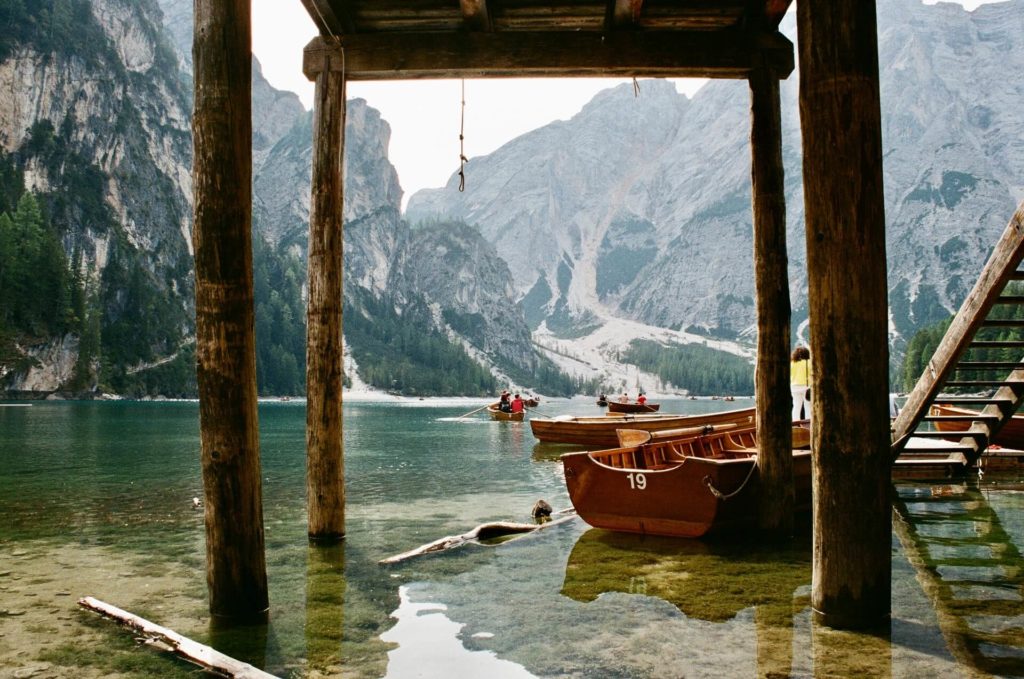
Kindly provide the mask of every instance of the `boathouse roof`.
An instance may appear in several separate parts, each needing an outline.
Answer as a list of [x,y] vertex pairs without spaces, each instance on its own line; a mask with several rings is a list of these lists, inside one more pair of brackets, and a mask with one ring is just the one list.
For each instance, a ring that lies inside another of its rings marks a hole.
[[523,0],[301,0],[324,38],[337,38],[345,51],[345,73],[348,80],[373,80],[441,78],[609,76],[747,78],[753,69],[763,67],[784,79],[794,68],[793,44],[776,29],[792,0],[563,0],[559,2]]

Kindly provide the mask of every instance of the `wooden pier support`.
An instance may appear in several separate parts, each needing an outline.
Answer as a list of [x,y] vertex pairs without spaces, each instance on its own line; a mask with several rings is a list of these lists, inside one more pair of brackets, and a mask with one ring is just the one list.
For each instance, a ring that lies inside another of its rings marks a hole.
[[759,527],[762,535],[769,538],[786,538],[792,536],[794,501],[791,413],[787,396],[789,392],[789,352],[791,311],[789,293],[785,198],[781,140],[781,108],[778,78],[765,67],[753,72],[749,80],[751,95],[751,123],[752,185],[755,278],[757,305],[758,339],[756,373],[756,412],[759,449],[758,463],[760,487]]
[[888,394],[887,293],[880,106],[875,2],[866,0],[801,0],[797,5],[803,157],[811,349],[814,371],[812,383],[814,472],[814,528],[812,606],[819,621],[835,628],[864,628],[883,624],[889,617],[891,520]]
[[343,187],[344,132],[346,111],[345,95],[344,52],[336,43],[318,36],[305,47],[303,71],[308,79],[315,81],[312,181],[308,251],[307,368],[307,485],[308,531],[310,539],[329,542],[343,539],[345,532],[345,499],[343,454],[342,391],[343,360],[342,343]]
[[196,0],[194,12],[194,72],[193,163],[195,275],[198,391],[200,399],[201,453],[205,501],[207,576],[212,615],[248,619],[265,613],[268,607],[258,433],[251,234],[251,41],[250,0]]

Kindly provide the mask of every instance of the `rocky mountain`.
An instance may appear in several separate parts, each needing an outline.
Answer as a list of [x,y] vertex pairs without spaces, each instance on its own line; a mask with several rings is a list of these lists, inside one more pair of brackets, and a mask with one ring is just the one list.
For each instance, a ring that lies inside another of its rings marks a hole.
[[[517,295],[533,328],[564,337],[590,333],[616,319],[740,339],[754,332],[748,92],[745,82],[711,81],[689,100],[666,82],[642,81],[638,97],[628,85],[602,92],[572,119],[530,132],[468,165],[472,180],[466,193],[458,193],[456,176],[443,189],[420,191],[410,199],[406,216],[413,222],[448,216],[476,225],[515,273]],[[1024,1],[985,5],[970,13],[955,4],[924,5],[918,0],[879,0],[878,9],[885,162],[887,237],[894,358],[914,330],[954,311],[978,275],[988,253],[1024,192],[1024,116],[1020,104],[1024,82],[1016,75],[1024,69]],[[806,322],[806,282],[797,72],[782,84],[783,131],[791,289],[795,327]],[[793,18],[788,16],[788,31],[794,39]]]
[[[15,2],[5,14],[13,30],[0,34],[0,85],[7,94],[0,103],[0,244],[29,231],[42,243],[51,231],[65,252],[68,288],[48,297],[54,309],[48,322],[0,307],[0,389],[38,393],[110,390],[136,394],[194,394],[191,235],[191,0],[45,0],[30,6]],[[398,361],[406,371],[443,353],[447,365],[446,387],[450,393],[477,393],[494,388],[490,368],[506,375],[517,367],[528,384],[537,366],[553,367],[534,351],[526,324],[517,313],[503,316],[494,309],[515,310],[503,265],[476,232],[457,229],[429,244],[412,237],[400,214],[401,187],[386,154],[391,130],[362,99],[349,102],[346,133],[345,246],[346,313],[360,314],[351,351],[384,374]],[[311,117],[295,95],[271,88],[253,60],[254,210],[258,363],[261,388],[301,394],[303,366],[305,250],[310,191]],[[407,325],[406,354],[383,358],[368,346],[396,329],[399,319]],[[437,252],[447,242],[443,265],[436,268],[416,250]],[[467,279],[462,272],[472,267],[492,269],[493,275]],[[40,197],[42,214],[20,199],[28,194]],[[474,301],[453,315],[455,301]],[[450,375],[469,375],[462,383]]]

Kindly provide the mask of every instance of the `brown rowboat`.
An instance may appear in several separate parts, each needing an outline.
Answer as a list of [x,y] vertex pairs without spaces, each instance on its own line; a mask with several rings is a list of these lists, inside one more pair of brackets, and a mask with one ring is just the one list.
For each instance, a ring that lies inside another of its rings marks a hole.
[[[592,526],[610,530],[691,538],[748,525],[756,520],[758,508],[758,478],[756,436],[752,427],[702,435],[691,435],[685,438],[654,440],[646,444],[591,452],[567,453],[562,458],[570,499],[580,517]],[[807,449],[793,452],[796,510],[809,511],[811,500],[811,454]]]
[[488,406],[487,411],[491,418],[491,419],[499,421],[511,421],[522,422],[525,417],[525,410],[517,413],[502,412],[496,404],[494,405]]
[[657,412],[660,408],[660,403],[647,403],[643,404],[637,403],[625,403],[613,401],[607,401],[608,413],[650,413]]
[[[1007,448],[1018,449],[1024,449],[1024,415],[1014,415],[1002,427],[992,440],[993,444]],[[931,414],[941,416],[955,416],[969,415],[980,412],[965,408],[943,404],[932,404],[931,409]],[[938,431],[954,433],[967,430],[972,424],[968,421],[934,421],[933,423]],[[951,440],[958,437],[950,436]]]
[[551,418],[531,418],[530,425],[534,436],[544,443],[568,443],[594,447],[593,448],[618,446],[616,431],[623,428],[638,429],[651,432],[709,425],[715,426],[732,423],[738,426],[751,426],[754,422],[755,408],[742,409],[695,415],[673,415],[659,414],[582,417],[562,416]]

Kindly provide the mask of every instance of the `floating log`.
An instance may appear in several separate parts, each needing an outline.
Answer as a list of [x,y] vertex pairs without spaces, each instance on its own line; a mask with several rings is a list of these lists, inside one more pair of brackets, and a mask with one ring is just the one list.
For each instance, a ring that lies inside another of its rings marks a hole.
[[159,625],[92,597],[84,597],[78,601],[79,606],[103,615],[144,636],[146,642],[173,653],[195,664],[224,676],[240,679],[274,679],[275,676],[246,663],[235,659]]
[[546,523],[534,524],[498,521],[480,524],[469,532],[459,535],[447,536],[421,546],[415,549],[380,560],[379,564],[395,564],[422,555],[452,549],[471,542],[502,537],[508,535],[523,534],[549,528],[577,517],[575,511],[570,509],[558,513],[566,515]]

